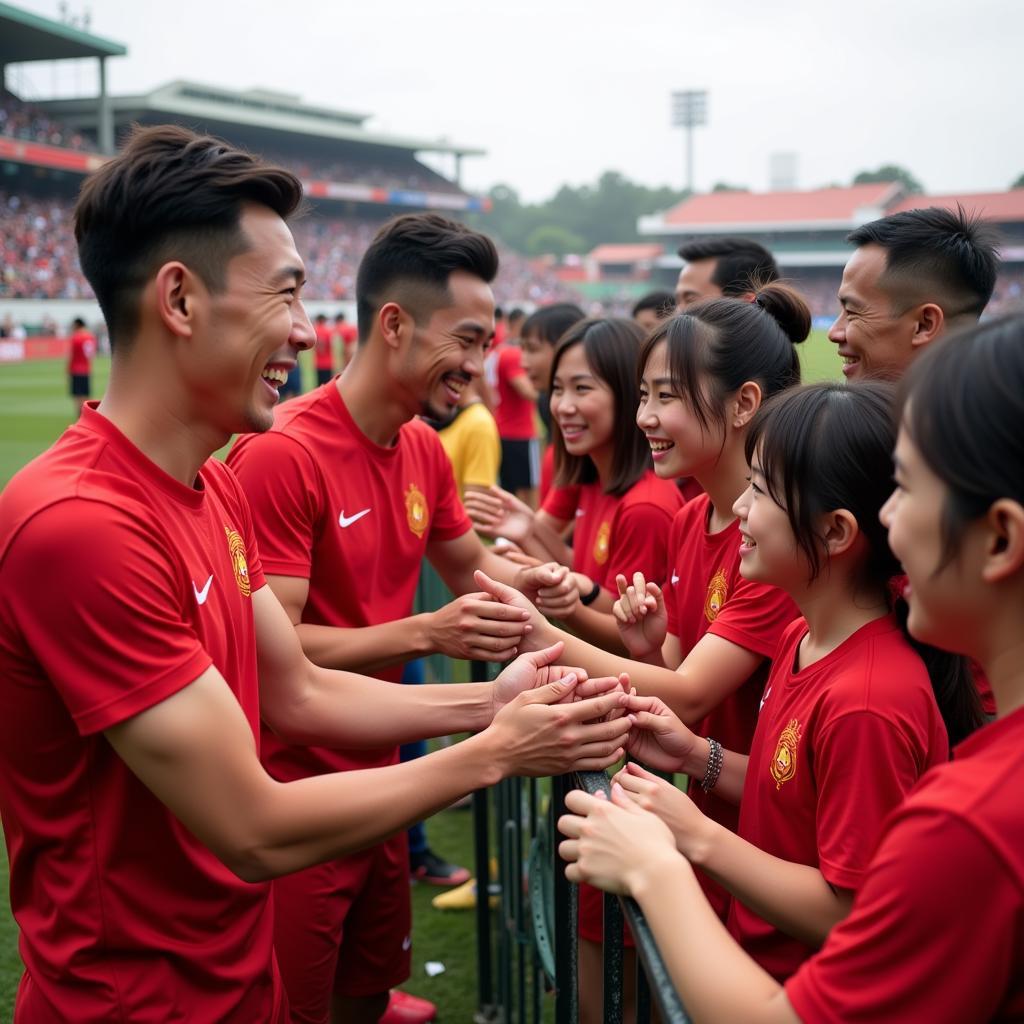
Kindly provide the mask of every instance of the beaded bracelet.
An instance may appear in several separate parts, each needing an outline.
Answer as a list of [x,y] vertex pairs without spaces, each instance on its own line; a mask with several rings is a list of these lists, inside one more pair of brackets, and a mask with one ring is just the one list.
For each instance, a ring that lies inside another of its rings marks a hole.
[[721,744],[708,736],[709,754],[707,767],[703,778],[700,784],[702,789],[706,792],[710,792],[717,783],[722,768],[724,757],[724,752]]

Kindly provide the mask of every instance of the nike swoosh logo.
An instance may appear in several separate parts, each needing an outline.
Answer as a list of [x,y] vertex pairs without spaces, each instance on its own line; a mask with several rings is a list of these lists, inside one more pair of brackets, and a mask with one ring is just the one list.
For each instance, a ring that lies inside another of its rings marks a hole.
[[345,516],[344,510],[342,510],[339,516],[339,525],[343,528],[347,528],[371,512],[371,508],[367,508],[348,517]]
[[408,951],[411,947],[411,936],[407,936],[403,939],[402,946],[403,951]]
[[676,585],[679,581],[680,577],[673,571],[671,578],[671,584]]
[[192,583],[194,593],[197,604],[201,606],[206,602],[213,578],[212,573],[208,578],[205,584],[201,590],[197,588],[194,580]]

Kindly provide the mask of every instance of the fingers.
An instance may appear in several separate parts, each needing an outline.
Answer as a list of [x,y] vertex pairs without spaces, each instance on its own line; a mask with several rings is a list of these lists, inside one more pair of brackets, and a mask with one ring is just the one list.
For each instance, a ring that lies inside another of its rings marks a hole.
[[486,593],[501,603],[515,605],[517,600],[521,600],[523,596],[517,590],[491,578],[481,570],[475,570],[474,579],[477,585]]
[[[627,698],[620,692],[612,692],[612,693],[576,702],[563,710],[568,717],[568,721],[577,722],[587,722],[602,718],[615,707],[619,706]],[[630,724],[628,718],[620,720],[624,723],[623,732],[627,730]]]
[[579,860],[579,843],[575,840],[564,840],[559,845],[558,850],[560,857],[570,865],[575,867],[575,862]]
[[576,820],[582,825],[583,818],[593,810],[598,802],[597,798],[578,789],[567,792],[565,800],[566,807],[572,815],[563,815],[558,822],[559,831],[571,838],[578,838],[580,834],[579,828],[568,832],[562,825],[570,818],[576,815]]
[[620,679],[610,676],[588,679],[577,687],[576,694],[582,699],[587,699],[614,692],[621,692],[621,684]]
[[[561,641],[557,641],[549,647],[525,655],[526,659],[537,668],[540,668],[554,663],[564,650],[564,643]],[[575,673],[571,673],[575,678],[579,678]],[[565,676],[561,681],[564,681],[569,677]]]

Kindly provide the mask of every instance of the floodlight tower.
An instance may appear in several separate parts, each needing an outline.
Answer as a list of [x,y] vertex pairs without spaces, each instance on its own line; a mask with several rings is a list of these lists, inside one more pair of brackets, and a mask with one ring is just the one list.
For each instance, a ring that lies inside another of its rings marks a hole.
[[686,90],[672,92],[672,126],[685,129],[686,185],[688,192],[693,193],[693,129],[698,126],[705,125],[707,121],[707,90]]

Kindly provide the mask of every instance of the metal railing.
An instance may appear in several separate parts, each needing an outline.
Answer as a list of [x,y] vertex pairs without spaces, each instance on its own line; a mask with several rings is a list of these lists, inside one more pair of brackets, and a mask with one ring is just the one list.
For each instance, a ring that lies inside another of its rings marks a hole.
[[[574,788],[611,795],[607,774],[588,772],[545,780],[510,778],[489,790],[476,791],[473,798],[474,867],[477,880],[476,919],[478,1024],[541,1024],[552,1019],[549,994],[553,993],[553,1024],[576,1024],[579,1015],[577,949],[578,889],[565,878],[565,865],[558,856],[557,820],[565,812],[565,795]],[[621,1024],[624,1016],[622,920],[630,926],[637,950],[636,1024],[648,1024],[656,1007],[660,1024],[688,1024],[689,1019],[673,985],[647,921],[635,900],[605,895],[603,919],[603,1022]],[[426,562],[418,588],[417,608],[421,610],[441,607],[452,597]],[[435,655],[428,666],[432,677],[440,679],[465,678],[464,665]],[[491,679],[490,665],[473,661],[468,668],[472,682]]]

